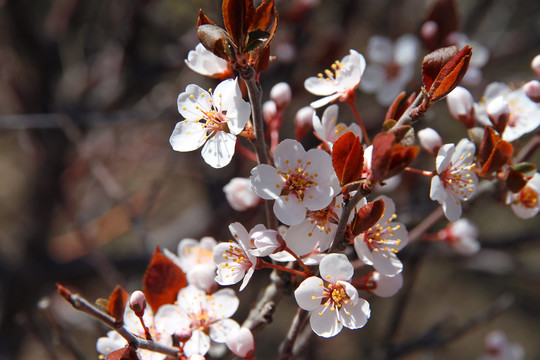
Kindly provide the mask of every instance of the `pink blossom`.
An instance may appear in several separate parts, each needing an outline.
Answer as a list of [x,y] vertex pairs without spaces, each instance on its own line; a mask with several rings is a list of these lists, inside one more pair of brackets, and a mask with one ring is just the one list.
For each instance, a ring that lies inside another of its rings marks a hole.
[[478,233],[478,229],[474,223],[466,219],[459,219],[438,232],[436,237],[440,240],[447,242],[448,245],[457,252],[463,255],[469,256],[477,253],[480,249],[480,244],[477,239]]
[[430,198],[442,204],[445,215],[451,221],[455,221],[460,218],[462,211],[460,200],[466,201],[472,197],[477,189],[478,177],[472,170],[475,166],[474,161],[475,145],[467,139],[463,139],[458,143],[457,147],[453,144],[446,144],[441,147],[436,158],[436,167],[437,175],[433,176],[431,183]]
[[394,221],[396,217],[395,210],[395,205],[392,199],[383,195],[380,197],[384,202],[385,208],[380,220],[372,227],[365,232],[357,236],[354,240],[354,247],[359,258],[367,265],[371,265],[382,274],[388,276],[394,276],[398,274],[402,271],[403,265],[396,254],[408,243],[408,234],[405,226],[401,223]]
[[336,100],[342,101],[346,101],[350,95],[354,93],[361,81],[366,65],[364,57],[359,53],[351,49],[350,54],[346,56],[340,61],[336,61],[332,66],[332,70],[325,70],[324,74],[320,73],[315,77],[311,77],[305,80],[304,85],[307,91],[315,95],[325,97],[310,104],[313,108],[318,108],[328,104]]
[[540,203],[539,199],[540,189],[540,173],[536,173],[518,193],[508,193],[507,203],[510,204],[512,209],[517,216],[524,219],[534,218],[540,210]]
[[370,316],[370,309],[367,301],[359,297],[356,289],[349,283],[354,271],[353,267],[345,255],[332,253],[322,259],[319,268],[321,277],[312,276],[304,280],[294,292],[297,303],[301,308],[310,312],[310,325],[316,334],[323,337],[332,337],[338,334],[344,326],[351,329],[363,328]]
[[275,167],[265,164],[259,165],[252,170],[250,179],[255,193],[264,199],[275,200],[273,209],[276,216],[280,221],[288,225],[297,225],[305,219],[307,210],[314,211],[320,210],[329,205],[333,198],[334,192],[333,184],[335,177],[330,156],[325,151],[313,149],[306,152],[300,143],[291,139],[286,139],[277,146],[274,153]]
[[229,204],[234,210],[239,211],[245,211],[249,209],[253,208],[259,204],[261,200],[257,195],[252,189],[250,180],[246,178],[235,177],[230,180],[223,188],[226,198]]

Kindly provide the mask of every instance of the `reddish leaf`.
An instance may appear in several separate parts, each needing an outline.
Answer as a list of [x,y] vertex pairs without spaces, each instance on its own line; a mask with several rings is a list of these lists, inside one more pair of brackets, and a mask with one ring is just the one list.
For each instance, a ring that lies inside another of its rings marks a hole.
[[129,296],[129,295],[121,286],[117,285],[113,292],[111,294],[108,300],[106,309],[109,314],[115,319],[116,323],[122,323],[123,321],[124,312]]
[[506,184],[509,190],[514,193],[518,193],[520,190],[524,188],[528,181],[528,178],[522,173],[512,168],[508,168],[508,173],[506,179]]
[[254,66],[255,71],[258,73],[262,72],[268,67],[270,60],[270,47],[271,46],[267,45],[257,52],[256,59]]
[[250,20],[252,18],[254,11],[252,0],[223,0],[222,7],[223,19],[225,28],[234,42],[239,48],[242,52],[244,47]]
[[363,169],[363,149],[359,137],[349,131],[340,137],[334,144],[332,154],[332,162],[333,166],[341,185],[344,185],[359,180]]
[[419,146],[405,146],[398,144],[393,146],[390,164],[387,173],[385,174],[385,178],[389,178],[398,174],[411,164],[416,157],[420,150]]
[[199,15],[197,23],[197,27],[203,25],[217,25],[209,19],[203,12],[202,10],[199,10]]
[[265,43],[267,43],[272,39],[276,30],[278,22],[278,17],[276,8],[274,0],[264,0],[257,8],[248,28],[248,33],[257,30],[261,30],[269,34],[269,36]]
[[480,144],[478,157],[481,168],[481,176],[500,170],[503,166],[509,162],[513,151],[513,146],[509,143],[503,140],[493,129],[494,128],[488,126],[485,130],[483,139]]
[[351,230],[355,236],[357,236],[362,233],[368,230],[378,222],[381,218],[384,212],[385,206],[383,199],[379,199],[374,202],[369,203],[362,207],[357,213],[354,218],[352,223]]
[[149,265],[145,273],[143,280],[143,291],[146,296],[147,302],[155,313],[163,304],[171,304],[176,301],[179,290],[186,286],[186,276],[184,272],[157,248],[156,248]]
[[458,53],[458,48],[454,46],[449,47],[441,48],[434,51],[425,56],[422,63],[422,80],[425,90],[429,92],[431,89],[433,83],[446,63],[453,57]]
[[429,92],[432,102],[435,102],[441,99],[453,90],[462,80],[468,69],[472,53],[472,48],[468,45],[467,45],[446,63],[434,81]]
[[458,27],[458,13],[454,0],[436,0],[434,3],[426,19],[426,22],[430,21],[435,23],[437,26],[437,31],[430,38],[422,37],[429,50],[432,51],[443,46],[448,35],[456,31]]
[[119,349],[108,354],[106,358],[106,360],[140,360],[136,350],[133,347],[129,346],[124,347],[126,348]]
[[392,152],[392,148],[394,144],[395,138],[393,134],[389,133],[378,133],[373,140],[373,146],[371,170],[372,181],[376,183],[383,181],[390,165],[390,161]]

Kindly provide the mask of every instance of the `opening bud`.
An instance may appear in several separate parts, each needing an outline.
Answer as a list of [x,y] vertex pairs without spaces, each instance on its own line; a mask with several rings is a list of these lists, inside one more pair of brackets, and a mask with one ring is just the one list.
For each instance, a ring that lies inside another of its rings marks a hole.
[[270,99],[274,101],[278,108],[283,108],[289,105],[291,101],[292,97],[292,93],[291,88],[288,84],[284,82],[280,82],[273,86],[270,92]]
[[[540,81],[536,80],[534,80],[527,82],[523,87],[526,95],[533,101],[537,103],[540,103]],[[538,55],[539,59],[540,61],[540,55],[539,57]],[[539,64],[540,66],[540,62],[539,60]]]
[[540,55],[536,55],[531,62],[531,68],[539,77],[540,75]]
[[269,124],[273,121],[277,114],[277,107],[275,102],[271,100],[267,100],[263,105],[263,110],[262,108],[263,116],[263,117],[266,123]]
[[443,144],[442,138],[434,129],[430,128],[421,129],[417,134],[420,144],[422,148],[430,153],[435,156],[437,155],[439,149]]
[[191,339],[192,335],[192,331],[191,329],[187,327],[183,327],[183,328],[177,330],[174,334],[174,335],[176,338],[180,343],[184,343]]
[[502,134],[508,122],[510,114],[510,109],[508,101],[502,96],[499,96],[494,99],[490,101],[486,108],[486,112],[495,129],[500,134]]
[[144,293],[138,290],[133,292],[130,298],[129,303],[131,310],[133,310],[138,317],[143,317],[146,306],[146,301]]
[[310,106],[306,106],[299,109],[295,116],[294,120],[295,124],[295,137],[297,141],[301,141],[311,130],[313,126],[313,115],[315,114],[315,110]]
[[454,90],[449,93],[446,99],[449,111],[453,118],[460,122],[468,129],[469,129],[475,126],[476,122],[474,115],[474,100],[470,92],[466,89],[458,85]]

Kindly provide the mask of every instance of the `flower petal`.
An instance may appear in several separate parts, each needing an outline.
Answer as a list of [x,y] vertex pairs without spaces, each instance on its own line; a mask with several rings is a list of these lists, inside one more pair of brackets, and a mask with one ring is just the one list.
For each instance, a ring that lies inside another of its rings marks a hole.
[[298,224],[304,220],[306,216],[306,208],[301,201],[297,198],[293,196],[279,196],[275,201],[273,208],[274,213],[278,219],[283,223],[290,226]]
[[204,144],[206,140],[206,129],[204,128],[204,124],[200,123],[190,122],[186,121],[182,121],[177,123],[174,130],[170,137],[169,141],[172,147],[175,151],[186,152],[196,150]]
[[207,141],[202,150],[201,154],[206,163],[215,168],[221,168],[229,164],[235,152],[236,140],[236,136],[230,133],[219,131]]
[[316,309],[321,307],[321,300],[320,300],[323,295],[323,283],[322,279],[318,277],[313,276],[304,280],[297,288],[294,293],[297,304],[303,309],[308,311],[312,311]]
[[324,257],[321,261],[319,266],[320,272],[321,277],[326,281],[331,283],[335,283],[338,281],[347,281],[351,279],[354,272],[354,269],[352,265],[344,254],[337,254],[333,253]]

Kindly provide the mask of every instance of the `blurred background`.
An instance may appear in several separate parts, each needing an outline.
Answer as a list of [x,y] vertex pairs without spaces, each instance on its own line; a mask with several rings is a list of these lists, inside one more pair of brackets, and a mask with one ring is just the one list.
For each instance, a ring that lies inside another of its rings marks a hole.
[[[247,176],[254,163],[238,155],[226,169],[214,170],[203,162],[198,151],[182,154],[173,151],[167,141],[177,120],[176,97],[192,82],[209,89],[218,83],[191,71],[183,61],[197,43],[196,24],[199,7],[216,23],[221,24],[221,0],[0,0],[0,359],[96,359],[95,341],[107,331],[96,321],[76,311],[56,295],[55,283],[60,283],[91,300],[107,296],[117,283],[130,291],[141,288],[142,275],[156,245],[174,251],[181,238],[213,236],[219,241],[229,240],[228,223],[239,221],[249,228],[262,221],[262,208],[240,213],[229,208],[222,189],[232,176]],[[485,352],[484,337],[497,328],[524,348],[527,359],[540,359],[540,221],[519,219],[492,192],[477,199],[464,215],[479,226],[483,250],[472,258],[456,255],[440,244],[415,244],[402,253],[406,289],[389,299],[367,297],[372,307],[372,317],[363,330],[347,331],[332,339],[311,338],[304,359],[380,359],[390,344],[408,344],[396,354],[385,358],[424,359],[475,359]],[[271,47],[276,58],[260,78],[265,93],[280,80],[291,84],[294,99],[287,110],[281,138],[294,136],[293,119],[296,111],[316,98],[303,89],[303,80],[318,73],[354,49],[364,54],[371,35],[382,35],[394,39],[406,33],[417,35],[433,3],[427,0],[275,0],[281,20]],[[540,3],[535,0],[456,0],[459,17],[457,28],[490,54],[475,84],[468,87],[478,102],[486,85],[495,80],[518,83],[538,77],[529,68],[530,60],[540,52]],[[429,181],[406,175],[393,195],[401,221],[412,227],[438,206],[428,198]],[[273,359],[296,308],[293,298],[280,302],[274,322],[257,339],[259,359]],[[445,103],[440,103],[417,125],[435,127],[448,143],[466,136],[464,128],[449,117]],[[358,93],[357,106],[372,135],[379,130],[387,108],[376,103],[373,95]],[[263,270],[241,295],[241,308],[236,319],[242,322],[258,292],[269,280]],[[406,89],[419,91],[421,57],[429,51],[423,46],[416,64],[416,72]],[[434,159],[422,155],[414,165],[431,171]],[[352,122],[352,113],[341,105],[340,121]],[[307,137],[305,145],[316,145],[314,137]]]

